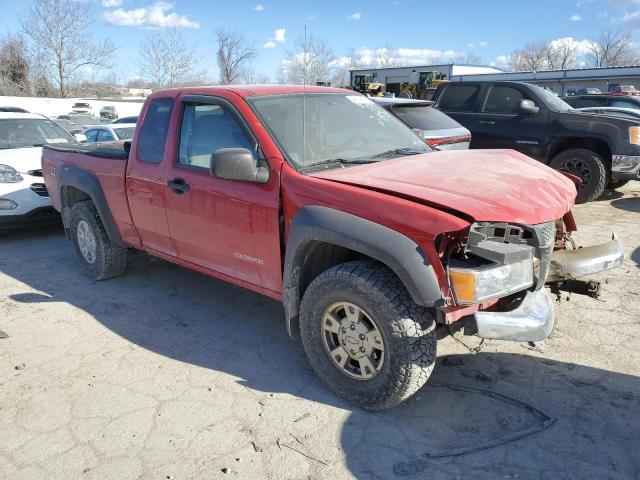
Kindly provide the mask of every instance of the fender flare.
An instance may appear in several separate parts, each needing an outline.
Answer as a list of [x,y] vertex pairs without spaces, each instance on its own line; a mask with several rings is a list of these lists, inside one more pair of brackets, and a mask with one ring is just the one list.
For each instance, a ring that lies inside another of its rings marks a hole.
[[406,236],[390,228],[363,218],[330,208],[318,206],[308,206],[298,209],[291,223],[286,248],[283,277],[283,301],[288,332],[291,336],[298,318],[302,295],[300,288],[301,275],[308,251],[313,242],[323,242],[346,248],[368,256],[384,264],[392,270],[404,284],[412,298],[418,305],[429,307],[442,305],[444,300],[436,274],[428,258],[419,245]]
[[113,244],[124,245],[115,223],[102,188],[98,180],[95,176],[84,170],[74,166],[68,165],[61,165],[57,170],[56,175],[58,179],[58,183],[61,205],[63,222],[65,229],[69,229],[70,211],[64,212],[71,207],[65,204],[65,198],[64,191],[65,187],[74,187],[86,193],[90,198],[97,210],[108,237]]

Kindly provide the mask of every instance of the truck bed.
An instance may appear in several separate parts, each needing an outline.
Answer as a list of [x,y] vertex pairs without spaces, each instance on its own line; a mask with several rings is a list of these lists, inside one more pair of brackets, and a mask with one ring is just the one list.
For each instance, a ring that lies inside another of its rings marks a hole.
[[42,148],[46,149],[71,153],[77,153],[89,156],[107,159],[120,160],[126,160],[129,154],[127,149],[124,146],[124,142],[104,142],[106,143],[88,144],[84,144],[80,143],[72,146],[59,144],[53,145],[47,145]]
[[[53,207],[58,211],[62,211],[62,203],[61,192],[57,185],[60,176],[80,176],[88,174],[96,179],[100,185],[107,207],[110,211],[121,238],[126,239],[131,236],[133,225],[129,210],[125,183],[128,153],[124,146],[123,142],[110,142],[101,144],[81,144],[70,146],[50,145],[43,147],[42,156],[42,164],[43,174],[50,196]],[[101,200],[91,198],[95,203]]]

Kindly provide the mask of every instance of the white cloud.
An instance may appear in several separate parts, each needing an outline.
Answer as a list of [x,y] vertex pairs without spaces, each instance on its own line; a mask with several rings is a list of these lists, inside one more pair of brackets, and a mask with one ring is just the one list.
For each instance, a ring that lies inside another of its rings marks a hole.
[[305,18],[309,21],[312,21],[316,20],[317,16],[314,14],[310,14]]
[[273,40],[280,43],[285,42],[285,32],[286,32],[285,28],[280,28],[275,30]]
[[359,21],[361,18],[361,13],[359,12],[355,12],[347,16],[347,20],[354,21]]
[[484,41],[480,41],[482,42],[479,42],[479,46],[481,47],[485,47],[488,46],[488,42]]
[[262,4],[258,4],[253,7],[254,12],[255,11],[258,12],[262,12],[266,10],[266,7]]
[[568,19],[572,22],[578,22],[582,20],[582,16],[581,16],[578,14],[574,14]]
[[121,6],[123,2],[123,0],[102,0],[101,3],[102,7],[109,8],[113,8]]
[[475,46],[475,43],[471,42],[466,45],[470,48],[475,48],[476,44]]
[[282,43],[286,41],[285,32],[286,34],[286,28],[279,28],[274,31],[273,37],[269,38],[267,42],[262,47],[266,49],[271,49],[275,48],[277,43]]
[[171,2],[158,1],[152,5],[129,10],[119,8],[109,11],[103,13],[102,17],[106,23],[121,26],[129,26],[147,28],[163,28],[167,27],[176,28],[200,28],[199,23],[191,20],[186,16],[175,13],[170,13],[174,6]]
[[551,41],[550,44],[553,47],[557,47],[560,45],[568,43],[572,45],[575,49],[576,56],[581,56],[589,54],[591,51],[589,47],[592,45],[592,41],[584,39],[580,41],[576,40],[572,37],[564,37]]

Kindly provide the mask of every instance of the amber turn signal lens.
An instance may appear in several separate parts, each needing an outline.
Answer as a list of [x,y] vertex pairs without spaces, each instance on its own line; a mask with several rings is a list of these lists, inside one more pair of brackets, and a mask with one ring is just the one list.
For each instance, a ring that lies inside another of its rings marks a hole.
[[472,272],[454,271],[450,271],[450,278],[455,290],[456,298],[461,302],[471,303],[474,301],[475,293],[475,274]]

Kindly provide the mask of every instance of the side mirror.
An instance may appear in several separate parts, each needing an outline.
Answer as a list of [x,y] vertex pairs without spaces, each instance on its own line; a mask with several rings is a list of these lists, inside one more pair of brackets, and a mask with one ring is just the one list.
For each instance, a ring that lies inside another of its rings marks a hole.
[[527,114],[534,115],[538,113],[540,109],[532,100],[524,99],[526,100],[521,100],[519,105],[521,111]]
[[210,174],[218,178],[231,180],[246,181],[258,183],[267,183],[269,179],[269,171],[267,167],[258,165],[258,162],[250,150],[243,148],[226,148],[217,150],[212,154],[211,169]]
[[87,141],[87,136],[81,133],[75,133],[73,135],[77,142],[84,143]]

